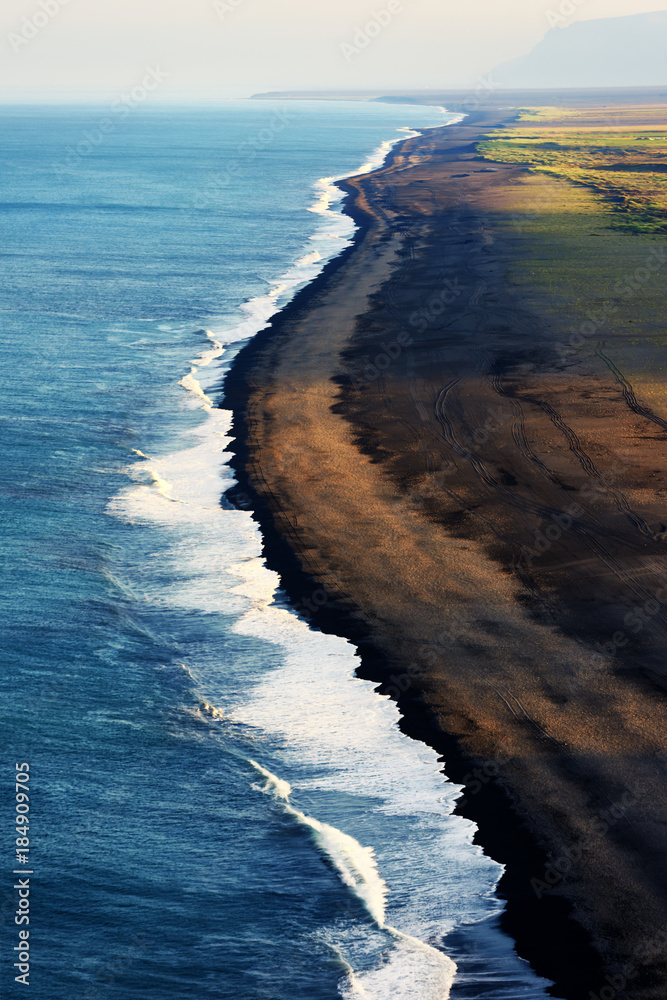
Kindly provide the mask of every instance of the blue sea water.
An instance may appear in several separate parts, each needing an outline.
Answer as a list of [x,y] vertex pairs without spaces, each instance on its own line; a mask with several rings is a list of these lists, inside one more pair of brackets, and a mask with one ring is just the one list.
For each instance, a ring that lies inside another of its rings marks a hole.
[[396,706],[354,675],[357,661],[348,642],[314,632],[290,608],[261,559],[261,539],[250,515],[220,500],[233,481],[226,463],[231,416],[221,403],[221,381],[241,344],[349,241],[353,225],[340,215],[331,179],[379,162],[399,130],[447,122],[438,109],[358,104],[238,102],[207,109],[141,108],[101,129],[104,108],[0,108],[2,369],[0,496],[2,512],[2,723],[4,738],[1,980],[4,996],[19,996],[13,949],[17,942],[13,817],[15,761],[30,763],[30,984],[36,1000],[235,998],[241,1000],[364,998],[538,1000],[547,990],[497,927],[501,905],[493,893],[502,870],[472,844],[474,826],[451,814],[459,789],[445,781],[435,753],[399,733]]

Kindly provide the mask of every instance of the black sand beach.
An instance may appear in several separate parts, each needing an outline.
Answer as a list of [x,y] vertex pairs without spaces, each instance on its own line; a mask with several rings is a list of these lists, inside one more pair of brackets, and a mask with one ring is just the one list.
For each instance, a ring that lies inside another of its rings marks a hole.
[[[427,131],[397,148],[380,171],[347,181],[347,209],[360,227],[354,244],[242,351],[226,383],[226,403],[234,408],[236,501],[253,509],[264,533],[266,558],[303,614],[321,629],[350,637],[362,651],[363,673],[399,701],[406,732],[441,752],[448,777],[467,786],[459,810],[477,822],[483,849],[508,867],[500,891],[508,901],[505,923],[519,950],[569,1000],[608,996],[660,1000],[667,986],[665,840],[667,577],[664,542],[667,529],[665,358],[660,318],[664,316],[664,238],[615,230],[609,205],[592,192],[519,165],[484,160],[476,149],[481,134],[516,123],[517,111],[491,107],[475,111],[461,125]],[[571,346],[572,334],[615,293],[615,317],[579,347]],[[636,295],[613,291],[639,271],[649,274]],[[645,125],[645,106],[624,101],[635,121]],[[613,108],[593,104],[603,124]]]

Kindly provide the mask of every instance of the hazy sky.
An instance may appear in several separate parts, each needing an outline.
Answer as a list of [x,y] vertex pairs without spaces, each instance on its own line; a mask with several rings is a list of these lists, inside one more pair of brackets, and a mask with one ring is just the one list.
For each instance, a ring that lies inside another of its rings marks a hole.
[[[315,89],[471,87],[496,64],[529,51],[563,9],[561,25],[580,20],[667,9],[667,0],[434,0],[204,0],[3,0],[0,19],[4,48],[0,69],[1,100],[51,99],[110,100],[141,82],[149,66],[167,77],[155,87],[152,100],[241,98],[257,91],[284,89]],[[369,32],[357,33],[371,22]]]

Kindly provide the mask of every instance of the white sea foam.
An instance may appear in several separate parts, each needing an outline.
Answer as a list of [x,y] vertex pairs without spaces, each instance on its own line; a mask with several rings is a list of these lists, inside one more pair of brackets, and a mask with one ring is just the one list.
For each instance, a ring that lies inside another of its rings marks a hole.
[[310,252],[302,257],[297,262],[297,267],[305,267],[317,263],[322,260],[322,255],[316,250]]
[[315,196],[315,201],[310,207],[310,211],[326,218],[336,226],[335,231],[337,235],[339,230],[350,232],[355,229],[350,219],[333,210],[343,200],[343,193],[337,183],[344,180],[349,176],[360,176],[378,169],[383,165],[394,146],[420,133],[409,128],[402,128],[397,130],[401,135],[394,139],[385,141],[372,153],[367,161],[352,175],[341,175],[321,178],[314,184]]
[[[236,615],[233,631],[279,645],[281,666],[269,676],[253,698],[232,706],[219,705],[207,691],[215,689],[210,677],[198,679],[209,684],[203,704],[237,723],[242,721],[260,731],[277,733],[286,722],[293,747],[311,767],[322,768],[319,785],[377,797],[379,806],[414,816],[419,802],[443,819],[450,812],[454,789],[440,802],[444,790],[435,755],[399,734],[394,704],[374,693],[373,685],[354,679],[357,659],[348,641],[314,632],[295,613],[273,604],[279,577],[267,569],[261,556],[261,537],[249,513],[222,510],[218,499],[233,480],[224,462],[231,420],[229,412],[216,408],[206,389],[219,378],[219,363],[229,348],[256,332],[273,315],[281,299],[318,271],[322,255],[319,250],[303,256],[296,267],[282,277],[267,294],[243,304],[244,321],[230,330],[205,333],[210,345],[193,360],[191,370],[180,382],[191,404],[205,411],[205,420],[192,431],[192,447],[157,458],[137,454],[142,460],[127,470],[134,483],[113,500],[111,510],[129,519],[188,529],[189,544],[175,543],[173,574],[181,583],[156,599],[185,608]],[[436,956],[450,983],[455,967],[443,954],[416,939],[411,951],[407,946],[412,937],[386,925],[387,886],[380,875],[374,850],[331,824],[316,819],[290,805],[290,784],[256,765],[269,790],[295,822],[308,829],[316,848],[326,856],[342,882],[353,892],[389,939],[395,966],[409,953],[410,974],[404,980],[416,976],[415,962],[430,970]],[[347,995],[372,998],[403,997],[401,992],[386,994],[350,964],[343,988]],[[395,781],[405,783],[409,775],[414,784],[409,802],[390,790]],[[350,220],[335,216],[335,238],[353,230]],[[391,144],[385,144],[363,168],[370,170]],[[448,996],[441,982],[438,993],[422,992],[423,998]],[[373,768],[379,752],[386,766]],[[426,788],[418,774],[425,763]],[[382,746],[382,739],[391,732],[390,746]],[[316,774],[309,779],[314,788],[318,783]]]
[[357,840],[331,825],[318,821],[292,806],[288,799],[292,790],[289,783],[280,779],[251,759],[250,764],[266,779],[266,784],[261,790],[271,795],[280,802],[284,812],[294,818],[297,823],[309,829],[316,845],[333,865],[341,880],[359,899],[380,928],[384,929],[387,887],[380,876],[373,848],[362,846]]
[[250,764],[265,778],[265,784],[261,790],[279,802],[284,812],[310,831],[314,844],[330,863],[342,881],[362,903],[379,928],[391,939],[392,946],[378,967],[363,973],[356,972],[348,963],[347,983],[343,985],[342,995],[383,999],[397,996],[405,1000],[447,1000],[456,974],[456,965],[448,956],[417,938],[406,934],[386,923],[386,900],[388,889],[379,872],[374,848],[362,846],[356,839],[329,824],[323,823],[292,806],[289,800],[292,790],[290,785],[251,759]]
[[155,487],[159,495],[168,500],[174,502],[180,502],[172,496],[172,485],[166,480],[162,476],[159,471],[152,467],[147,467],[146,471],[148,472],[151,477],[152,483]]
[[391,1000],[399,997],[403,1000],[447,1000],[456,975],[456,966],[444,953],[424,945],[416,939],[399,934],[393,948],[385,955],[384,960],[371,970],[353,973],[342,986],[340,991],[345,1000],[366,996],[372,1000]]
[[289,797],[292,791],[290,783],[284,780],[279,778],[253,760],[248,761],[266,780],[266,784],[260,790],[268,794],[272,794],[276,799],[281,800],[289,806]]
[[[326,215],[330,213],[333,206],[342,200],[342,192],[337,186],[337,182],[342,181],[351,176],[359,176],[380,169],[395,146],[409,138],[418,136],[420,132],[408,127],[403,127],[396,130],[400,133],[396,138],[383,141],[355,173],[322,178],[317,181],[315,185],[316,196],[314,204],[310,207],[310,211],[322,215]],[[443,107],[436,109],[450,116],[449,124],[463,119],[464,115],[454,116]],[[339,213],[331,213],[338,221],[342,218]]]
[[[220,357],[226,347],[252,337],[263,328],[277,311],[284,306],[298,288],[313,280],[321,270],[324,263],[337,255],[350,245],[356,226],[350,217],[341,213],[340,208],[344,195],[337,183],[352,175],[343,175],[320,178],[314,185],[314,200],[308,210],[320,216],[320,225],[309,241],[317,244],[318,248],[302,255],[288,271],[273,282],[265,295],[253,297],[240,307],[245,319],[230,329],[225,328],[213,334],[207,331],[207,335],[213,340],[217,337],[218,351],[214,347],[209,360],[202,360],[209,355],[202,355],[193,364],[198,371]],[[419,135],[418,131],[406,127],[397,129],[399,136],[380,144],[352,176],[359,176],[380,168],[394,146],[408,138]],[[194,388],[192,381],[198,373],[194,370],[180,382],[187,388]],[[444,108],[440,108],[443,114],[450,115],[450,120],[461,120],[462,116],[453,116]]]
[[[154,588],[152,602],[232,618],[231,631],[275,650],[274,668],[235,691],[214,664],[191,665],[201,697],[200,711],[209,719],[232,727],[240,725],[258,741],[279,740],[281,768],[298,777],[299,793],[345,796],[347,833],[292,806],[290,784],[257,763],[253,765],[265,781],[263,788],[295,822],[308,830],[315,848],[325,855],[340,881],[357,897],[375,923],[379,937],[370,947],[368,925],[343,924],[323,930],[324,938],[343,960],[342,996],[364,1000],[446,1000],[456,970],[453,961],[431,944],[456,923],[486,919],[500,911],[493,892],[502,869],[472,845],[473,824],[451,815],[458,788],[444,782],[436,753],[399,732],[396,704],[375,692],[375,686],[354,676],[359,662],[351,643],[313,630],[291,610],[275,602],[279,579],[263,562],[261,535],[249,512],[222,509],[219,498],[234,481],[226,463],[232,414],[213,405],[210,393],[239,343],[256,333],[296,288],[319,272],[322,260],[332,256],[353,230],[351,221],[332,211],[334,182],[329,178],[318,187],[319,210],[325,217],[317,234],[318,250],[307,253],[265,294],[242,305],[243,320],[230,330],[205,331],[207,343],[182,381],[184,406],[202,410],[202,421],[191,431],[189,447],[151,459],[135,448],[139,460],[127,469],[130,485],[111,502],[110,510],[123,518],[174,528],[172,549],[160,552],[161,567],[173,584]],[[383,160],[390,144],[384,144],[362,169],[371,169]]]

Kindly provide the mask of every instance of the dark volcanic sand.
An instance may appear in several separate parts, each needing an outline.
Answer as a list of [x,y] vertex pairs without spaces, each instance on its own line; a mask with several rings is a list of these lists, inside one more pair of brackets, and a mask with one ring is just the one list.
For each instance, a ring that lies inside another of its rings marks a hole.
[[[249,494],[265,533],[267,557],[304,613],[320,626],[358,641],[366,673],[400,701],[406,731],[442,751],[448,776],[468,786],[461,810],[479,823],[479,843],[509,868],[500,889],[508,900],[506,926],[538,971],[557,982],[557,995],[579,1000],[608,988],[633,1000],[662,1000],[667,995],[665,829],[667,563],[664,536],[667,526],[667,423],[647,406],[622,374],[594,352],[564,354],[556,346],[584,316],[563,310],[562,323],[532,289],[511,283],[509,269],[536,249],[513,222],[525,168],[482,162],[473,148],[478,134],[513,115],[495,108],[405,142],[381,171],[349,182],[350,211],[362,225],[355,247],[336,261],[242,352],[226,387],[235,412],[239,490]],[[643,260],[640,244],[622,244],[628,254]]]

